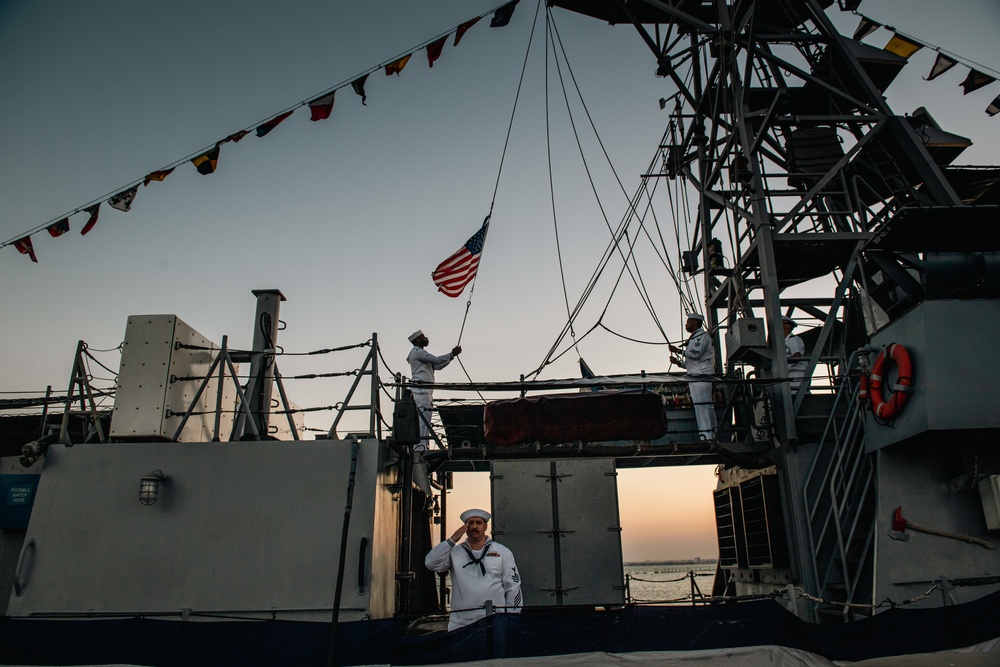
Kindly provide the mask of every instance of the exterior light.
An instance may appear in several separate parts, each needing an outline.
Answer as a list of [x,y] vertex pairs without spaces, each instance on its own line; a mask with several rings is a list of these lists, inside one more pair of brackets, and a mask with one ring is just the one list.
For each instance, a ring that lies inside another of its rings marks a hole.
[[148,506],[156,503],[160,487],[160,483],[166,478],[161,470],[157,469],[140,478],[139,499],[142,504]]
[[26,468],[30,467],[36,463],[38,459],[45,455],[49,445],[57,441],[58,437],[54,434],[50,434],[28,443],[22,446],[19,461],[22,466]]

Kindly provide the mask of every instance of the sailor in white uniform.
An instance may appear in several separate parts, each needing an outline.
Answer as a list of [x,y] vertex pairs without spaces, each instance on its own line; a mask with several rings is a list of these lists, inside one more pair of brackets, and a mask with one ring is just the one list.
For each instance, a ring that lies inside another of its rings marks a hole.
[[[436,370],[444,369],[463,349],[459,346],[454,347],[451,352],[437,357],[423,349],[429,344],[429,340],[421,330],[417,330],[407,338],[414,346],[407,357],[411,370],[411,380],[415,382],[428,383],[433,383],[435,378],[434,374]],[[433,406],[433,389],[415,388],[412,393],[420,415],[420,443],[413,448],[415,452],[424,451],[430,444],[431,437],[430,432],[431,413]]]
[[792,392],[797,391],[805,374],[809,362],[804,358],[805,346],[801,338],[792,334],[792,330],[797,326],[796,322],[787,316],[783,316],[782,321],[786,354],[788,358],[788,368]]
[[[520,579],[513,554],[508,548],[489,539],[486,534],[486,528],[491,516],[488,512],[478,509],[470,509],[461,514],[463,525],[448,539],[439,543],[425,556],[425,565],[429,570],[439,573],[450,572],[452,590],[449,632],[486,617],[485,604],[490,602],[497,613],[520,613],[522,602]],[[458,543],[464,535],[467,541]]]
[[679,356],[671,357],[671,361],[686,369],[689,379],[689,390],[695,414],[700,440],[713,440],[717,424],[717,419],[714,406],[712,377],[715,372],[714,347],[711,336],[701,327],[705,317],[696,313],[687,314],[685,329],[690,335],[683,349],[670,344],[669,350]]

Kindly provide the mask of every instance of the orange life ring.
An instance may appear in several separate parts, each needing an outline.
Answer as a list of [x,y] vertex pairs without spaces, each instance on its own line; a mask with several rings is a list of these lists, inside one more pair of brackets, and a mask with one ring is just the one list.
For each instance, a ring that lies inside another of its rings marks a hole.
[[[869,383],[870,397],[873,414],[880,419],[891,420],[903,409],[914,388],[912,364],[908,351],[901,345],[893,343],[879,354],[871,370]],[[883,398],[882,387],[886,358],[892,359],[897,368],[897,384],[892,386],[892,390],[887,399]]]

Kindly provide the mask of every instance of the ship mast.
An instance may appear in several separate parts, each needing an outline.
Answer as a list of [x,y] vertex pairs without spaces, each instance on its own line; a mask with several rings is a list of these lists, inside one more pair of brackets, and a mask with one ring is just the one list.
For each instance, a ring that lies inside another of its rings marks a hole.
[[[703,282],[707,323],[719,351],[725,331],[725,356],[717,371],[763,379],[769,437],[759,465],[775,464],[780,482],[792,580],[808,591],[824,593],[824,567],[816,563],[823,546],[802,538],[816,532],[801,497],[815,459],[802,453],[815,444],[801,434],[811,391],[797,391],[790,381],[781,317],[793,315],[811,321],[804,386],[836,396],[858,372],[859,351],[876,335],[918,305],[927,295],[926,273],[941,254],[980,251],[981,229],[996,207],[977,207],[969,194],[958,191],[950,164],[972,142],[941,130],[924,110],[896,116],[882,96],[907,59],[841,35],[826,13],[833,0],[729,0],[609,2],[553,0],[552,4],[615,24],[631,24],[653,53],[656,73],[675,90],[660,102],[669,101],[673,138],[662,147],[662,171],[655,176],[686,187],[698,229],[681,265]],[[957,226],[952,234],[940,234],[941,215]],[[763,341],[745,335],[756,326],[767,332]]]

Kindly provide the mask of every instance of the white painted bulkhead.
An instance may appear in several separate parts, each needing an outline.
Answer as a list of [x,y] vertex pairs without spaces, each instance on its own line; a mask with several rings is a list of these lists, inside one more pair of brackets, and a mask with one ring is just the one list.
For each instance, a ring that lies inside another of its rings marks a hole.
[[[214,616],[329,621],[333,605],[352,458],[351,440],[319,440],[303,442],[145,443],[53,446],[49,449],[20,558],[7,612],[13,616],[97,616],[122,614],[204,619]],[[393,500],[379,443],[373,439],[359,441],[340,616],[343,621],[392,616],[395,604],[395,541],[399,503]],[[140,478],[157,469],[164,475],[155,504],[145,505],[139,501]]]

